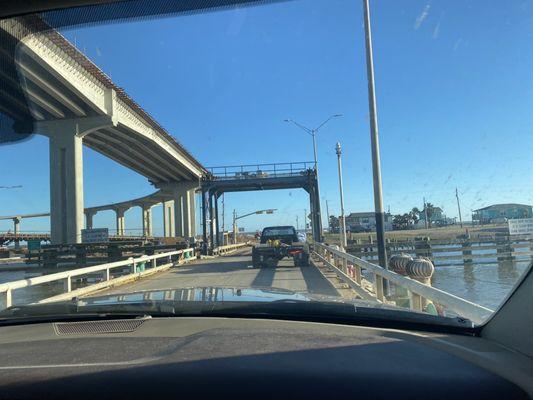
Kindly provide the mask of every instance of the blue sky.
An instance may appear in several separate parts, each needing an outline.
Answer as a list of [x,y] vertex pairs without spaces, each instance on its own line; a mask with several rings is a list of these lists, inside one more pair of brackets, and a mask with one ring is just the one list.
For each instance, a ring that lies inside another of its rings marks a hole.
[[[342,142],[346,212],[373,210],[368,110],[361,1],[333,0],[302,0],[200,15],[64,30],[63,34],[72,41],[152,115],[206,166],[312,160],[311,137],[282,120],[289,117],[311,127],[336,112],[345,116],[331,121],[318,135],[321,196],[328,201],[331,214],[340,212],[334,143]],[[394,213],[406,212],[414,206],[422,207],[422,198],[442,207],[449,217],[457,216],[455,188],[459,189],[464,219],[470,219],[470,210],[500,202],[533,203],[532,179],[533,119],[533,5],[531,1],[376,1],[371,1],[383,181],[384,203]],[[47,138],[37,136],[26,142],[0,147],[3,164],[2,185],[23,185],[22,189],[0,190],[1,215],[49,210]],[[145,178],[86,148],[84,152],[85,205],[92,206],[140,196],[154,191]],[[241,224],[251,230],[267,224],[294,223],[298,214],[302,218],[309,201],[303,190],[230,194],[226,195],[226,221],[235,207],[240,214],[260,208],[278,208],[277,214],[250,217]],[[22,230],[48,230],[47,218],[24,221]],[[96,215],[95,226],[115,227],[112,211]],[[127,213],[127,228],[140,228],[140,208]],[[161,210],[153,210],[156,233],[161,232]],[[10,222],[0,222],[0,229],[11,228]]]

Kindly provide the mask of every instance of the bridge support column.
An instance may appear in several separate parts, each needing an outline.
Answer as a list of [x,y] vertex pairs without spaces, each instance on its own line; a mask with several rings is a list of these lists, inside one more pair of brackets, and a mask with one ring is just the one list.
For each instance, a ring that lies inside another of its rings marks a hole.
[[189,236],[192,237],[196,237],[196,197],[195,192],[196,194],[196,189],[194,188],[195,189],[191,189],[188,191],[189,201]]
[[[13,217],[14,230],[13,228],[14,234],[15,236],[19,234],[20,232],[20,226],[21,218],[19,217],[15,217],[14,219]],[[15,249],[19,249],[20,247],[20,242],[19,240],[15,240]]]
[[166,201],[162,203],[163,213],[163,217],[164,237],[175,237],[175,223],[174,204],[174,200],[169,200],[171,201]]
[[114,90],[110,89],[105,92],[105,102],[107,115],[92,117],[84,117],[60,120],[35,122],[34,132],[49,136],[50,170],[50,194],[51,240],[52,244],[71,243],[81,243],[81,230],[84,224],[83,164],[82,155],[82,141],[84,136],[91,132],[104,127],[116,126],[117,122],[114,113],[116,94]]
[[174,192],[174,207],[175,225],[174,229],[175,233],[175,236],[181,237],[185,237],[184,226],[183,209],[184,209],[182,192]]
[[85,213],[86,223],[85,222],[86,229],[93,229],[93,218],[96,214],[96,211],[87,211],[86,209]]
[[116,218],[116,225],[117,235],[120,236],[125,236],[125,213],[128,209],[121,208],[117,208],[116,210],[115,208]]
[[173,190],[174,202],[175,235],[186,238],[194,237],[196,234],[196,229],[195,224],[196,220],[195,209],[195,189],[186,186],[184,187],[178,187]]
[[214,198],[214,205],[215,225],[214,223],[215,231],[214,239],[215,243],[215,247],[217,247],[221,245],[220,234],[219,221],[218,216],[219,218],[218,205],[218,197],[219,197],[217,193],[215,193]]
[[152,227],[152,215],[151,211],[152,205],[147,205],[142,207],[142,220],[143,236],[153,236]]
[[58,132],[50,136],[50,199],[51,221],[51,240],[53,244],[68,243],[81,243],[81,230],[83,226],[83,207],[83,172],[82,149],[82,139],[73,132]]
[[[196,233],[195,196],[195,192],[198,187],[198,182],[186,181],[181,182],[177,182],[160,184],[159,188],[165,192],[165,194],[171,196],[172,200],[164,203],[172,204],[173,201],[173,217],[169,219],[174,220],[174,230],[171,235],[186,238],[196,237]],[[168,219],[168,214],[164,214],[165,220],[165,224]],[[163,208],[165,209],[165,204]]]

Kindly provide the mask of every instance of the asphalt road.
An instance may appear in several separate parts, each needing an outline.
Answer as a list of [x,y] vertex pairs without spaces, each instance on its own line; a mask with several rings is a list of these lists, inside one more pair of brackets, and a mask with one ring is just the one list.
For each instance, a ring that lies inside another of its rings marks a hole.
[[295,292],[305,292],[325,295],[338,296],[338,292],[324,276],[314,266],[302,267],[295,267],[292,261],[283,259],[276,268],[251,268],[251,249],[237,253],[212,259],[199,260],[192,263],[183,265],[130,284],[123,285],[98,293],[97,295],[125,293],[148,290],[214,286],[225,287],[271,287],[291,290]]

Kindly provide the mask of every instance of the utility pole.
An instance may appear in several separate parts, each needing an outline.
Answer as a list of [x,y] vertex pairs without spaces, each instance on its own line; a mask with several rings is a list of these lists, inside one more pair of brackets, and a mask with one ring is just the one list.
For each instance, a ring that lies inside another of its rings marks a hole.
[[298,232],[299,228],[299,218],[297,214],[296,216],[296,229]]
[[225,203],[224,192],[222,195],[222,232],[226,231],[225,230]]
[[341,245],[345,250],[347,246],[346,230],[345,223],[345,213],[344,208],[343,189],[342,169],[341,158],[341,147],[340,142],[337,142],[336,147],[335,147],[338,160],[338,168],[339,186],[341,211],[339,229],[340,227],[340,231]]
[[428,215],[427,210],[425,196],[423,199],[424,210],[425,218],[425,229],[428,229]]
[[236,218],[236,211],[234,208],[233,213],[233,244],[236,244],[237,242],[237,234],[236,229],[237,231]]
[[[379,265],[388,270],[388,263],[385,242],[384,226],[385,220],[383,207],[382,192],[379,140],[377,116],[377,109],[375,89],[374,68],[373,62],[371,29],[370,16],[369,0],[363,0],[364,10],[365,43],[366,45],[366,60],[368,87],[369,110],[372,158],[375,213]],[[388,294],[388,288],[386,280],[384,284],[384,292]]]
[[457,186],[455,191],[457,202],[459,217],[460,223],[460,227],[463,228],[462,218],[460,204],[458,192]]
[[304,209],[304,232],[307,233],[307,209]]
[[329,221],[330,216],[329,211],[329,206],[327,198],[326,200],[326,207],[327,217],[327,221],[328,233],[330,233],[330,219]]

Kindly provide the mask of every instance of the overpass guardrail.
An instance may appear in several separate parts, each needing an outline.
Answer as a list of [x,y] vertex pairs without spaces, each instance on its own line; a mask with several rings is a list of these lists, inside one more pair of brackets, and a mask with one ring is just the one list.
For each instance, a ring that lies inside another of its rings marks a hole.
[[[384,290],[384,282],[386,281],[398,288],[404,289],[407,293],[409,298],[409,308],[416,311],[423,311],[424,305],[429,301],[442,307],[446,310],[477,323],[483,322],[493,311],[487,308],[469,301],[394,272],[324,244],[315,242],[313,246],[313,251],[316,256],[329,267],[333,268],[341,280],[348,284],[362,299],[373,299],[383,303],[387,301]],[[363,270],[369,272],[373,281],[373,293],[362,285]]]
[[[25,288],[52,282],[63,282],[63,289],[61,294],[50,297],[37,301],[38,303],[65,300],[114,285],[124,283],[130,280],[136,279],[162,271],[176,265],[195,259],[195,249],[191,248],[185,249],[135,258],[77,269],[0,284],[0,292],[4,297],[5,308],[9,307],[13,305],[13,291],[17,289]],[[73,290],[73,278],[91,274],[101,274],[101,281],[96,283]],[[119,277],[113,277],[113,270],[121,269]],[[124,275],[124,269],[127,269]]]

